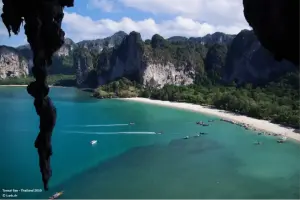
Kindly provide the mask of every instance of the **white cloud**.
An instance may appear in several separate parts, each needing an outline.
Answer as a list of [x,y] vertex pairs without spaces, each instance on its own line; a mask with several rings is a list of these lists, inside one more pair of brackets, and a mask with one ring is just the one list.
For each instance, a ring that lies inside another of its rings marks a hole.
[[125,6],[134,8],[145,12],[149,12],[155,14],[167,14],[177,16],[181,16],[194,19],[214,25],[230,26],[238,23],[242,23],[247,24],[244,18],[242,0],[118,0],[122,2]]
[[78,41],[86,39],[90,39],[103,38],[109,36],[118,31],[122,30],[128,33],[132,31],[136,31],[141,33],[143,39],[151,38],[154,34],[158,33],[164,37],[178,36],[197,37],[204,36],[204,35],[218,31],[230,34],[237,34],[240,30],[249,28],[242,23],[238,23],[234,25],[230,26],[224,26],[220,25],[214,26],[208,23],[200,23],[199,21],[184,17],[180,16],[176,17],[171,20],[165,20],[158,23],[151,18],[138,21],[135,21],[129,18],[125,17],[119,21],[115,21],[110,19],[102,19],[94,21],[89,17],[80,15],[76,13],[70,13],[66,12],[63,22],[66,33],[70,38],[77,42]]
[[102,10],[106,12],[111,12],[115,9],[116,5],[114,1],[112,0],[90,0],[87,6],[87,7],[92,9],[93,8],[97,8]]

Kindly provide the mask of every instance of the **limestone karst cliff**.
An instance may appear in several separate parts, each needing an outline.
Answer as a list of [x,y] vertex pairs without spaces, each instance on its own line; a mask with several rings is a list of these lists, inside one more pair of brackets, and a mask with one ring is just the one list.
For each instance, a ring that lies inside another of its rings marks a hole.
[[29,73],[29,64],[27,60],[15,49],[10,47],[4,46],[0,46],[0,79],[15,77],[27,76]]
[[296,70],[293,64],[285,60],[280,61],[276,61],[271,53],[262,46],[253,32],[248,30],[243,30],[236,36],[231,45],[229,49],[227,54],[225,67],[223,69],[223,79],[228,82],[236,81],[238,83],[262,83],[268,80],[274,79],[287,72]]
[[[110,37],[92,41],[86,41],[75,43],[70,39],[66,39],[65,43],[55,54],[53,60],[53,65],[49,70],[49,74],[76,74],[78,87],[95,87],[99,85],[105,84],[118,78],[125,77],[145,85],[154,85],[161,88],[164,84],[186,85],[209,79],[213,82],[217,82],[228,83],[234,81],[239,84],[246,83],[263,83],[271,80],[285,73],[296,69],[294,65],[287,61],[277,62],[270,52],[263,47],[255,35],[253,31],[244,30],[235,36],[222,33],[217,33],[198,38],[188,38],[177,36],[166,39],[156,33],[150,40],[143,41],[139,33],[133,31],[128,35],[123,32],[119,32]],[[19,71],[14,74],[19,77],[24,68],[29,68],[32,64],[32,56],[29,47],[25,45],[12,50],[17,53],[14,62],[14,70],[17,66],[21,66]],[[10,73],[7,67],[2,67],[2,74]],[[6,66],[4,60],[2,59],[0,66]],[[0,78],[7,78],[3,74]],[[23,58],[23,64],[20,63]]]

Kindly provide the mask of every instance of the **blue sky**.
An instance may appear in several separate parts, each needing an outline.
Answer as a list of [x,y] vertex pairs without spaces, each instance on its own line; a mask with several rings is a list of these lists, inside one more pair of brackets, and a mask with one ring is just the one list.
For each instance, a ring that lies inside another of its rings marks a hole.
[[[127,32],[136,31],[141,33],[144,40],[150,38],[156,33],[160,34],[164,37],[178,36],[197,37],[212,33],[219,31],[231,34],[235,34],[244,29],[249,29],[248,25],[244,18],[243,13],[242,0],[75,0],[75,7],[71,8],[65,8],[65,16],[63,22],[63,28],[66,32],[66,36],[77,42],[86,39],[94,39],[107,37],[120,30]],[[17,46],[27,43],[24,33],[23,28],[17,36],[13,35],[10,39],[1,21],[0,24],[0,45]]]

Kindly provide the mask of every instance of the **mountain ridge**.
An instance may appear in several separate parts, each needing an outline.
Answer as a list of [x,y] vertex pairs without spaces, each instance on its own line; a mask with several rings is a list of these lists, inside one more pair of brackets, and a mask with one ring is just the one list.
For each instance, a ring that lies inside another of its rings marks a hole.
[[[53,65],[49,69],[49,74],[76,74],[77,78],[77,83],[79,87],[95,86],[104,84],[124,76],[146,85],[154,81],[156,85],[175,84],[189,84],[206,81],[218,81],[229,82],[236,81],[239,85],[247,82],[254,83],[267,81],[277,74],[285,73],[289,71],[293,71],[293,66],[287,62],[277,62],[273,58],[269,57],[267,52],[261,45],[252,31],[246,30],[242,30],[238,35],[231,35],[219,32],[208,34],[202,37],[190,37],[174,36],[166,39],[156,33],[151,39],[143,41],[140,34],[132,31],[129,35],[122,31],[117,32],[111,36],[101,39],[81,41],[77,43],[66,37],[64,46],[56,52],[53,58]],[[29,73],[32,66],[32,54],[28,45],[23,45],[16,48],[14,52],[17,56],[26,60]],[[0,60],[0,70],[10,68],[7,64]],[[9,55],[0,53],[0,57],[8,59]],[[11,77],[2,75],[1,78]],[[16,73],[17,78],[20,73]],[[7,73],[3,70],[2,74]]]
[[[209,41],[209,38],[217,38],[218,36],[221,37],[226,37],[229,39],[233,39],[233,37],[237,36],[234,34],[228,34],[220,32],[214,32],[216,33],[208,34],[207,34],[201,37],[192,37],[176,36],[172,36],[165,39],[168,40],[171,42],[177,42],[177,40],[175,39],[174,41],[174,38],[184,38],[187,40],[194,41],[192,40],[200,42],[203,40],[204,41]],[[72,43],[77,45],[81,44],[83,46],[84,43],[90,42],[99,41],[103,40],[104,41],[114,37],[124,37],[129,35],[125,32],[123,31],[119,31],[113,34],[113,35],[102,38],[93,39],[87,40],[83,40],[78,42],[74,42],[71,38],[65,38],[65,42],[67,41],[71,41]],[[29,44],[25,44],[15,47],[11,47],[14,48],[18,49],[23,48],[30,48]],[[145,39],[144,42],[150,39]]]

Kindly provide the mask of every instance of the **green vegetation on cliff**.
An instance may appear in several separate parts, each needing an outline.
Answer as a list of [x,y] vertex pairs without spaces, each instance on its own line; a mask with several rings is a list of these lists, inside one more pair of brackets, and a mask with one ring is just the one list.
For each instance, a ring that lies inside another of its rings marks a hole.
[[179,68],[186,66],[188,67],[185,70],[189,70],[188,68],[194,68],[198,74],[203,74],[205,70],[204,69],[204,60],[207,51],[207,47],[199,43],[193,43],[185,41],[181,42],[170,42],[159,35],[157,34],[152,37],[150,44],[146,44],[146,48],[149,52],[151,57],[155,59],[164,63],[170,62],[175,64]]

